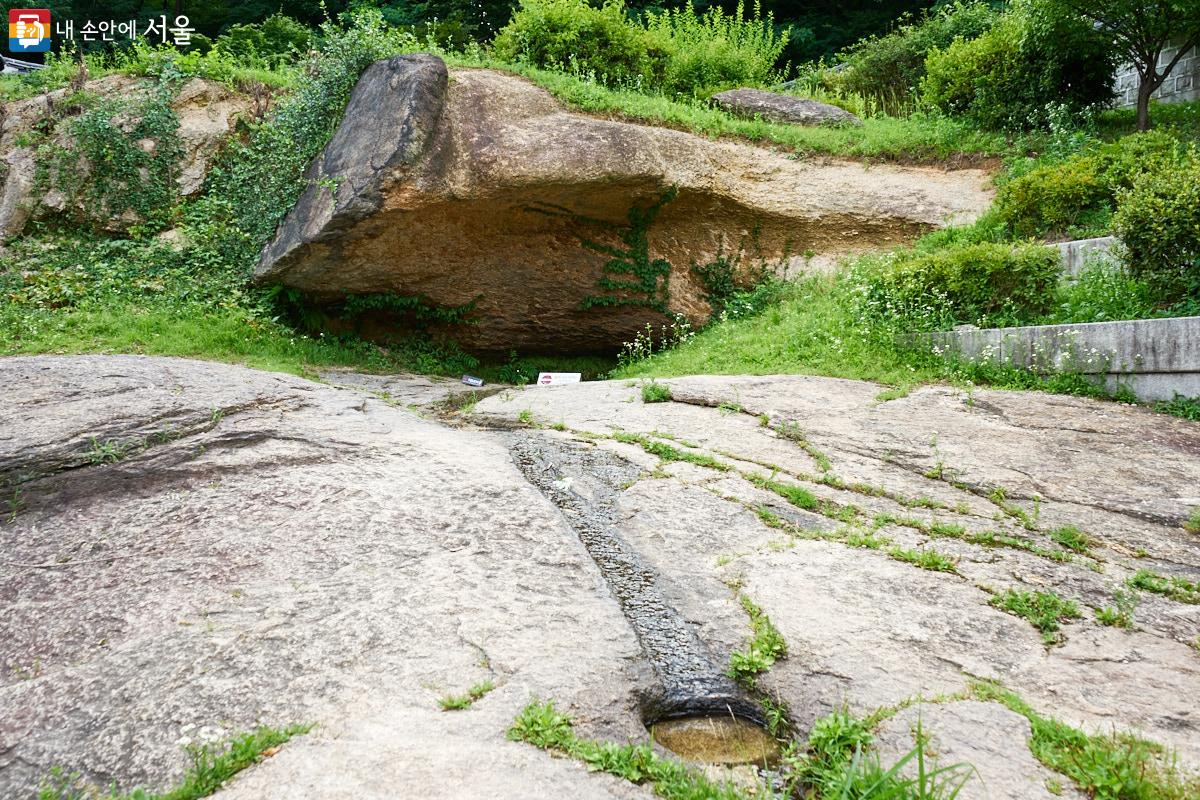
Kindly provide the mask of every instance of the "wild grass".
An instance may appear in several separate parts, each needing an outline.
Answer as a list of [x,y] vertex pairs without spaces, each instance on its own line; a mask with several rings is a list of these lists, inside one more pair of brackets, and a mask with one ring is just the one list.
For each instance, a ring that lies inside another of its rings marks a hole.
[[1200,582],[1194,582],[1179,576],[1165,576],[1148,569],[1140,569],[1126,581],[1129,587],[1158,594],[1179,602],[1189,604],[1200,604]]
[[1051,591],[1027,591],[1009,588],[1003,593],[992,597],[989,604],[996,608],[1025,619],[1042,634],[1043,640],[1048,645],[1056,643],[1060,640],[1061,623],[1083,618],[1075,601],[1063,598]]
[[1091,537],[1074,525],[1065,525],[1049,531],[1048,535],[1053,541],[1066,548],[1078,553],[1087,554],[1095,543]]
[[957,573],[957,560],[933,549],[926,548],[910,549],[896,547],[887,552],[894,559],[908,563],[923,569],[938,572]]
[[1114,601],[1113,605],[1097,609],[1095,613],[1096,620],[1101,624],[1130,630],[1134,625],[1134,612],[1138,603],[1138,597],[1135,592],[1118,589],[1114,594]]
[[1028,719],[1033,729],[1029,745],[1034,756],[1046,766],[1071,778],[1087,796],[1096,800],[1189,800],[1200,795],[1200,778],[1183,771],[1160,745],[1128,733],[1114,732],[1107,735],[1091,735],[1038,713],[1018,696],[995,683],[977,681],[972,684],[972,692],[978,699],[999,702]]
[[485,696],[496,687],[490,679],[471,686],[465,693],[447,695],[438,699],[438,704],[443,711],[464,710]]
[[653,380],[642,384],[640,393],[643,402],[648,404],[666,402],[671,400],[671,392],[669,386],[657,382]]
[[778,661],[787,655],[787,645],[782,635],[762,609],[743,593],[738,599],[747,614],[752,628],[752,636],[745,649],[733,652],[730,657],[729,676],[745,686],[753,686],[756,676],[766,671]]
[[508,731],[508,739],[529,743],[536,747],[580,761],[591,771],[605,772],[635,784],[649,786],[655,794],[667,800],[747,800],[750,792],[743,792],[731,785],[717,783],[677,761],[656,755],[650,745],[625,745],[581,739],[574,733],[570,718],[556,709],[553,702],[534,701],[524,708]]
[[114,789],[106,791],[82,783],[79,776],[56,768],[43,780],[37,796],[39,800],[196,800],[213,794],[228,780],[239,772],[269,756],[294,736],[306,733],[311,729],[311,725],[292,725],[281,728],[261,727],[251,732],[237,736],[222,744],[192,745],[186,748],[190,763],[180,784],[166,793],[151,793],[139,788],[122,794]]
[[956,798],[974,771],[968,764],[957,764],[934,768],[926,763],[924,734],[919,721],[915,732],[916,746],[888,768],[883,767],[878,758],[870,749],[873,737],[868,723],[853,716],[843,709],[818,719],[810,732],[804,752],[793,752],[785,755],[787,796],[867,800],[951,800]]

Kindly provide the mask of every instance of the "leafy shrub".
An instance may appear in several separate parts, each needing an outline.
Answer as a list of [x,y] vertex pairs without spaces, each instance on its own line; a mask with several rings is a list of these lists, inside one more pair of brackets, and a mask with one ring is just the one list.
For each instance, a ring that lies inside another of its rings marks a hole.
[[1128,248],[1130,269],[1133,275],[1145,279],[1161,300],[1168,302],[1188,301],[1193,308],[1200,302],[1200,152],[1193,149],[1168,169],[1151,170],[1134,182],[1131,188],[1121,190],[1118,195],[1118,208],[1113,220],[1115,231]]
[[1074,282],[1065,283],[1059,290],[1057,296],[1057,307],[1050,317],[1040,321],[1047,324],[1064,323],[1082,323],[1149,318],[1155,314],[1155,304],[1152,290],[1146,282],[1129,274],[1117,265],[1107,264],[1087,265]]
[[245,24],[233,25],[214,41],[214,49],[243,61],[259,60],[269,64],[278,64],[306,51],[311,43],[311,32],[305,26],[293,19],[278,13],[269,17],[260,24]]
[[597,8],[582,0],[522,0],[510,23],[502,29],[493,42],[493,54],[500,59],[559,69],[610,85],[632,85],[639,88],[704,97],[733,86],[760,85],[778,82],[775,64],[787,43],[787,33],[777,33],[770,15],[762,17],[757,6],[752,17],[747,17],[741,3],[732,15],[715,6],[698,15],[691,6],[647,14],[645,25],[629,18],[623,0],[607,0]]
[[526,62],[537,66],[591,74],[602,83],[629,83],[652,82],[656,74],[661,74],[665,53],[651,48],[651,38],[642,27],[634,24],[627,18],[623,0],[606,0],[601,7],[592,7],[584,0],[523,0],[508,25],[499,32],[493,43],[493,53],[502,60]]
[[1109,101],[1112,95],[1112,76],[1116,63],[1115,51],[1081,19],[1051,16],[1038,5],[1019,3],[998,19],[989,30],[974,40],[959,39],[943,49],[931,49],[926,61],[922,90],[925,103],[946,113],[967,115],[987,128],[1022,128],[1046,125],[1046,109],[1064,106],[1073,113]]
[[710,6],[702,15],[698,15],[691,4],[647,16],[647,28],[654,42],[667,54],[659,87],[671,93],[692,94],[705,97],[725,89],[778,83],[783,78],[774,68],[788,42],[789,32],[777,33],[770,13],[764,18],[757,3],[752,18],[746,18],[743,2],[739,2],[733,14],[727,14],[717,5]]
[[924,253],[912,251],[894,254],[863,262],[857,269],[860,309],[875,321],[919,331],[947,329],[956,324],[970,323],[984,327],[1018,323],[1049,312],[1060,273],[1057,253],[1046,247],[1035,245],[1014,246],[994,243],[982,243]]
[[831,79],[839,89],[876,98],[892,108],[901,105],[908,97],[917,93],[925,73],[926,57],[932,49],[949,47],[956,39],[971,40],[985,33],[999,16],[988,4],[979,0],[957,0],[937,11],[904,23],[886,35],[866,38],[849,48],[841,57],[845,67],[840,74],[831,75]]
[[1117,141],[1087,150],[1062,162],[1045,164],[1005,183],[999,190],[995,205],[995,212],[1011,236],[1022,237],[1065,234],[1082,227],[1091,233],[1102,232],[1107,226],[1119,191],[1133,187],[1134,179],[1143,173],[1170,170],[1179,160],[1178,145],[1175,139],[1163,132],[1130,135]]

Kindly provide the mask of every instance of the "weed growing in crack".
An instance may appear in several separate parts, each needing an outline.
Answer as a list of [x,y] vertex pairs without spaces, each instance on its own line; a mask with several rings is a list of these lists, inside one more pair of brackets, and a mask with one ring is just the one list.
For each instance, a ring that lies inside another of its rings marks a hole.
[[1030,592],[1009,588],[1002,594],[992,597],[989,604],[996,608],[1025,619],[1042,634],[1043,640],[1048,646],[1054,644],[1061,640],[1061,623],[1082,618],[1077,604],[1074,600],[1065,599],[1052,592]]
[[6,502],[8,512],[6,516],[6,521],[10,523],[14,522],[18,515],[26,508],[26,504],[23,498],[20,488],[13,490]]
[[737,651],[731,654],[728,674],[745,687],[753,687],[757,675],[767,670],[787,654],[787,645],[781,634],[761,608],[745,595],[741,595],[739,599],[750,620],[753,635],[745,650]]
[[136,445],[132,443],[122,443],[110,438],[101,443],[96,437],[91,437],[90,442],[90,448],[87,454],[89,463],[95,465],[116,463],[126,456]]
[[634,434],[615,430],[610,436],[613,440],[628,444],[635,444],[641,446],[646,452],[657,456],[664,461],[671,462],[685,462],[724,472],[730,471],[731,467],[703,453],[694,453],[683,451],[663,442],[654,440],[642,434]]
[[468,708],[475,702],[485,696],[496,687],[491,680],[486,680],[469,688],[465,693],[454,695],[448,695],[438,699],[438,704],[443,711],[460,710]]
[[1107,735],[1091,735],[1036,712],[1016,694],[995,683],[975,680],[971,685],[972,692],[978,700],[998,702],[1029,720],[1033,732],[1028,744],[1033,755],[1046,766],[1071,778],[1088,797],[1100,800],[1188,800],[1200,796],[1200,778],[1184,774],[1160,745],[1127,733],[1115,732]]
[[581,762],[593,771],[605,772],[639,785],[649,785],[657,796],[670,800],[743,800],[748,796],[731,785],[716,783],[679,762],[655,755],[650,745],[623,745],[585,740],[575,735],[570,717],[557,711],[553,702],[533,702],[527,705],[507,731],[509,740],[526,742],[541,749],[564,755]]
[[1200,533],[1200,507],[1196,507],[1192,511],[1187,521],[1185,522],[1184,527],[1187,531],[1194,533]]
[[907,562],[925,570],[950,573],[957,573],[957,559],[951,557],[932,549],[909,549],[894,547],[888,551],[888,555],[897,560]]
[[813,511],[824,516],[844,522],[850,522],[861,513],[859,509],[850,505],[843,506],[833,502],[817,498],[812,492],[798,485],[779,482],[762,475],[743,475],[746,480],[759,487],[773,492],[786,500],[792,505],[807,511]]
[[1165,576],[1148,569],[1141,569],[1128,579],[1127,583],[1130,587],[1143,590],[1162,595],[1176,601],[1189,604],[1200,604],[1200,583],[1193,582],[1179,576]]
[[[916,746],[886,770],[870,748],[873,739],[869,724],[852,716],[844,708],[816,721],[808,739],[806,753],[789,752],[784,757],[787,796],[831,798],[852,798],[864,800],[954,800],[974,771],[968,764],[958,764],[931,769],[925,762],[924,744],[927,739],[919,721],[915,732]],[[912,774],[915,765],[916,777],[908,777],[901,772]]]
[[642,384],[641,389],[641,398],[644,404],[666,402],[671,400],[671,392],[669,386],[652,381]]
[[42,780],[37,796],[38,800],[136,800],[196,800],[211,795],[238,772],[275,754],[281,746],[294,736],[307,733],[312,725],[290,725],[282,728],[262,727],[219,744],[189,745],[185,747],[190,763],[180,784],[165,794],[153,794],[138,788],[127,794],[118,794],[114,788],[107,792],[83,783],[78,774],[68,774],[59,768],[52,768],[49,775]]
[[877,535],[873,532],[864,532],[853,530],[846,535],[844,540],[845,544],[854,547],[879,550],[890,544],[892,540],[886,537]]
[[1048,535],[1052,541],[1066,548],[1082,554],[1087,554],[1089,550],[1094,544],[1093,539],[1074,525],[1065,525],[1050,531]]
[[532,427],[537,427],[537,424],[531,409],[522,409],[518,415],[518,422],[524,425]]
[[831,461],[825,453],[812,444],[798,424],[794,422],[785,422],[776,428],[780,435],[796,443],[811,457],[823,473],[830,473],[832,469]]
[[1100,624],[1127,629],[1133,628],[1134,622],[1133,613],[1138,603],[1138,598],[1135,592],[1118,589],[1114,594],[1114,605],[1098,609],[1095,614],[1097,620]]

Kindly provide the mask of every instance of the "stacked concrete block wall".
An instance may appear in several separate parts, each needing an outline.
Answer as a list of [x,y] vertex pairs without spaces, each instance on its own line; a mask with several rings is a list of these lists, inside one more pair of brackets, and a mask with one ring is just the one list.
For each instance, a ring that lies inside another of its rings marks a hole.
[[[1200,99],[1200,45],[1191,48],[1176,65],[1161,87],[1152,94],[1153,99],[1163,102],[1183,102]],[[1116,74],[1117,107],[1136,107],[1138,87],[1140,78],[1131,63],[1120,68]],[[1165,49],[1159,60],[1160,67],[1165,67],[1178,53],[1179,47],[1170,47]]]
[[1118,240],[1114,237],[1108,236],[1064,242],[1055,245],[1059,251],[1061,264],[1065,275],[1071,278],[1077,278],[1085,266],[1102,263],[1112,266],[1119,266],[1121,262],[1116,247]]
[[968,328],[920,335],[936,353],[975,362],[988,362],[1027,368],[1043,373],[1060,372],[1078,372],[1092,377],[1111,391],[1125,386],[1141,401],[1171,400],[1176,396],[1200,397],[1200,317],[1177,318],[987,329]]

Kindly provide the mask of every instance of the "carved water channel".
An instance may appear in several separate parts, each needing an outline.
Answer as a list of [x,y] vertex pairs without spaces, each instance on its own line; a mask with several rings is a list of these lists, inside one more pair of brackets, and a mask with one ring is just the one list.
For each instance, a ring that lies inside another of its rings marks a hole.
[[560,509],[592,557],[630,624],[655,675],[658,685],[642,702],[643,719],[657,742],[686,759],[717,764],[769,763],[779,754],[776,740],[766,732],[760,706],[735,683],[690,626],[665,600],[656,573],[620,535],[615,526],[617,497],[622,487],[639,477],[639,469],[602,449],[547,437],[528,430],[505,433],[514,461],[526,478]]

